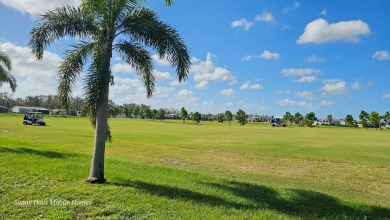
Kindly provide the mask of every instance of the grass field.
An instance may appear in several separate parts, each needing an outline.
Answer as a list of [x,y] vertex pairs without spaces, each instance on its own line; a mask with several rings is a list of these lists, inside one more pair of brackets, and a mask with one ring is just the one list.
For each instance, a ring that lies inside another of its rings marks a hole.
[[114,141],[106,146],[106,171],[107,185],[92,185],[84,183],[88,176],[93,148],[93,130],[87,118],[46,117],[47,127],[22,126],[22,116],[0,114],[0,219],[89,219],[242,219],[390,219],[390,130],[384,130],[331,127],[309,128],[305,127],[273,128],[267,124],[248,124],[242,127],[234,123],[203,122],[199,125],[184,124],[180,121],[167,121],[163,122],[127,119],[110,119]]

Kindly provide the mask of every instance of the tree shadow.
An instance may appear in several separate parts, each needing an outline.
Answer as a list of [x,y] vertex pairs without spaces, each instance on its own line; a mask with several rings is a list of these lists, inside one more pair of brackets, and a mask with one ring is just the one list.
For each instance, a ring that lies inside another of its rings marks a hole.
[[250,210],[273,210],[287,215],[306,219],[308,218],[317,219],[321,218],[344,219],[390,219],[390,209],[381,207],[361,204],[348,204],[343,202],[337,198],[326,194],[308,190],[294,189],[285,189],[286,195],[282,195],[277,191],[269,187],[241,182],[235,181],[231,181],[223,183],[214,183],[202,182],[201,184],[216,188],[220,191],[228,192],[237,197],[236,201],[231,201],[227,198],[210,194],[206,194],[192,190],[140,181],[134,181],[124,180],[108,184],[136,188],[152,195],[159,196],[171,199],[177,199],[187,201],[192,201],[211,206]]
[[0,147],[0,152],[18,154],[32,154],[49,158],[57,158],[62,159],[75,156],[74,154],[62,153],[57,152],[53,151],[46,151],[36,150],[28,148],[19,148],[11,149],[13,148]]

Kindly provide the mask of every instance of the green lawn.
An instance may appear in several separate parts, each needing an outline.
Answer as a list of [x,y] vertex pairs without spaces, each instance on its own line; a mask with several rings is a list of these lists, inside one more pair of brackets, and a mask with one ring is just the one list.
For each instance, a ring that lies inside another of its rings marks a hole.
[[105,219],[272,219],[390,219],[390,130],[384,130],[331,127],[309,128],[305,127],[273,128],[267,124],[248,124],[242,127],[234,123],[203,122],[197,126],[188,121],[185,125],[180,121],[167,121],[163,122],[127,119],[110,119],[114,142],[106,146],[106,177],[109,183],[102,185],[92,185],[84,183],[88,176],[93,147],[94,132],[88,118],[45,117],[47,126],[43,127],[22,125],[22,116],[0,114],[0,219],[76,219],[100,218]]

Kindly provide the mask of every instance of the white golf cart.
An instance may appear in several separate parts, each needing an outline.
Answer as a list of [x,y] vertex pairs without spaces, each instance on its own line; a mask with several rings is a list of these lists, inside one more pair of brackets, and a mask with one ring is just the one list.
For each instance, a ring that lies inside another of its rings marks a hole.
[[23,121],[23,125],[32,125],[34,124],[40,126],[45,126],[46,124],[43,118],[43,113],[39,112],[30,112],[26,114],[25,115]]

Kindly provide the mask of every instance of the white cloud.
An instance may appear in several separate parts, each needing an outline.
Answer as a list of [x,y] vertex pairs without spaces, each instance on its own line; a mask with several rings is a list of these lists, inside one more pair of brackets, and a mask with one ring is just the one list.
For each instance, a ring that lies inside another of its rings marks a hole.
[[305,61],[305,62],[310,63],[325,63],[326,61],[326,59],[321,57],[315,56],[317,55],[311,55],[313,56],[309,56]]
[[295,77],[316,74],[321,72],[321,70],[312,68],[307,69],[297,68],[287,68],[289,69],[284,69],[280,72],[284,75],[282,76],[290,76]]
[[280,58],[280,54],[276,53],[272,53],[267,50],[264,50],[262,54],[259,56],[262,58],[268,60],[274,59],[277,60]]
[[338,79],[333,79],[329,80],[324,80],[324,85],[320,90],[326,93],[339,94],[341,94],[345,92],[346,90],[346,84],[345,82]]
[[243,90],[249,88],[249,83],[247,83],[243,84],[240,88],[240,90]]
[[129,64],[125,63],[118,63],[113,66],[112,67],[112,72],[115,73],[135,73],[135,71]]
[[277,90],[276,93],[279,94],[289,94],[292,92],[289,90]]
[[161,72],[157,70],[154,70],[153,73],[155,77],[156,80],[159,81],[163,81],[172,79],[172,78],[169,72]]
[[176,94],[175,95],[176,98],[179,99],[188,99],[192,97],[193,96],[193,92],[189,90],[185,89],[181,90]]
[[172,81],[171,81],[170,85],[173,86],[179,86],[184,84],[183,80],[182,82],[177,81],[179,80],[174,80]]
[[309,100],[313,100],[315,96],[314,95],[312,92],[308,91],[298,91],[296,94],[297,97],[304,98]]
[[283,13],[288,13],[294,10],[295,10],[300,7],[300,3],[299,2],[295,2],[290,6],[286,7],[283,9]]
[[[54,53],[47,51],[44,52],[43,59],[38,62],[31,52],[31,48],[18,46],[8,42],[4,43],[0,43],[0,50],[6,53],[12,61],[13,67],[11,74],[16,78],[17,84],[16,92],[14,93],[14,97],[18,97],[23,98],[29,95],[56,94],[57,92],[57,78],[58,68],[63,59],[60,56]],[[10,89],[6,86],[2,86],[0,91],[10,92]]]
[[279,100],[277,103],[282,106],[291,106],[306,107],[308,104],[304,101],[298,102],[288,99],[282,99],[284,100]]
[[258,90],[263,89],[263,86],[259,84],[254,84],[256,85],[251,85],[250,88],[253,89]]
[[234,21],[231,23],[231,27],[243,27],[245,31],[248,31],[253,24],[254,23],[246,20],[247,19],[242,18],[242,19]]
[[327,15],[327,8],[325,8],[318,14],[323,16]]
[[192,65],[190,70],[190,74],[193,74],[193,78],[198,84],[198,88],[207,88],[208,82],[209,81],[228,81],[235,82],[236,78],[230,73],[230,71],[225,68],[217,66],[213,64],[212,57],[214,57],[215,56],[208,52],[207,56],[206,61],[202,61],[196,58],[192,58]]
[[171,65],[168,60],[164,59],[160,59],[159,55],[155,54],[153,56],[152,54],[152,59],[158,64],[156,65],[167,66]]
[[321,43],[342,41],[346,41],[356,43],[360,41],[359,36],[364,35],[369,35],[370,31],[369,25],[360,20],[342,21],[337,23],[329,24],[326,20],[319,18],[309,23],[305,28],[304,32],[297,41],[298,44],[313,43]]
[[271,59],[278,60],[280,58],[280,54],[276,53],[273,53],[267,50],[264,50],[261,55],[256,56],[258,55],[248,55],[242,58],[241,57],[241,61],[249,61],[253,59],[254,58],[262,58],[268,60],[273,60]]
[[254,20],[255,21],[261,22],[265,22],[269,23],[274,21],[275,20],[272,14],[272,13],[265,11],[263,12],[262,13],[262,14],[256,16]]
[[313,82],[317,80],[317,78],[316,74],[321,73],[321,70],[312,68],[308,68],[304,69],[300,68],[289,68],[287,69],[283,69],[281,72],[283,76],[288,77],[298,78],[299,79],[295,79],[294,82],[301,83],[308,83]]
[[320,106],[329,106],[333,105],[333,101],[321,101],[320,104]]
[[228,89],[222,90],[221,89],[220,94],[227,97],[230,97],[234,95],[234,90],[230,88]]
[[372,58],[378,60],[382,61],[385,60],[390,60],[390,56],[388,51],[384,50],[380,51],[376,51],[372,56]]
[[77,6],[81,3],[81,0],[58,0],[54,1],[42,0],[0,0],[0,4],[1,3],[8,7],[13,8],[21,12],[22,13],[27,13],[33,15],[38,15],[48,11],[64,5]]
[[390,99],[390,93],[388,93],[383,95],[382,94],[382,98]]
[[308,75],[310,76],[303,76],[296,80],[294,80],[294,82],[301,83],[309,83],[313,82],[317,80],[317,76],[313,75]]
[[208,81],[207,80],[203,80],[199,82],[195,85],[195,88],[202,89],[206,89],[208,86]]
[[356,90],[361,88],[362,86],[363,85],[359,82],[358,81],[354,82],[351,86],[351,88]]

